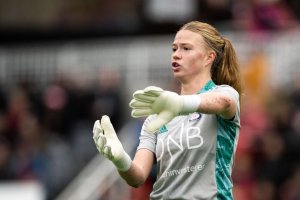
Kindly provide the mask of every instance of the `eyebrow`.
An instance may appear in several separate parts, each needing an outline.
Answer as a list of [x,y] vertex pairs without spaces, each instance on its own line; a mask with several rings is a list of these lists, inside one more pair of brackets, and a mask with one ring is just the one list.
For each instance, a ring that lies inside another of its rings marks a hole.
[[172,43],[172,46],[179,45],[193,45],[190,43],[182,43],[176,44],[178,43]]

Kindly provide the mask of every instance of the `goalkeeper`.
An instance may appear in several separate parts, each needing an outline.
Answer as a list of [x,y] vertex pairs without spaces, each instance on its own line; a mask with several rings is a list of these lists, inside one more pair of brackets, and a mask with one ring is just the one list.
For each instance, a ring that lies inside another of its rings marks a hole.
[[140,135],[140,142],[133,160],[129,156],[124,150],[108,117],[104,115],[101,120],[96,120],[93,131],[95,143],[99,152],[109,159],[116,167],[120,175],[130,186],[137,187],[142,185],[149,175],[153,165],[157,162],[157,178],[153,186],[153,190],[150,195],[150,199],[185,199],[189,200],[200,199],[233,199],[231,174],[240,128],[240,101],[241,85],[239,69],[235,51],[230,41],[222,37],[216,29],[208,24],[196,21],[192,21],[182,26],[175,36],[172,46],[172,51],[171,59],[173,75],[181,84],[180,95],[154,86],[150,86],[133,94],[133,100],[129,103],[132,110],[131,116],[135,118],[147,117],[143,125]]

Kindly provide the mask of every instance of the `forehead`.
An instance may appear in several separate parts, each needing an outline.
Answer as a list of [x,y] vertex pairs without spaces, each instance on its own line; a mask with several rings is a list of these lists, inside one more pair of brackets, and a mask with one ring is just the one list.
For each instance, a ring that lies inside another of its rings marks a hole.
[[198,44],[200,45],[204,43],[204,39],[203,38],[200,34],[187,30],[182,30],[178,31],[174,39],[173,45],[174,44],[192,44],[196,45]]

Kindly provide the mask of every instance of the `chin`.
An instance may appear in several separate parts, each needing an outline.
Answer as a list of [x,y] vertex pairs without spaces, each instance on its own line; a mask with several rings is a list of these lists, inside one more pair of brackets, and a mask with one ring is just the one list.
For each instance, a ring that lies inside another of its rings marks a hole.
[[179,81],[181,82],[182,79],[183,81],[183,76],[178,73],[173,73],[174,78]]

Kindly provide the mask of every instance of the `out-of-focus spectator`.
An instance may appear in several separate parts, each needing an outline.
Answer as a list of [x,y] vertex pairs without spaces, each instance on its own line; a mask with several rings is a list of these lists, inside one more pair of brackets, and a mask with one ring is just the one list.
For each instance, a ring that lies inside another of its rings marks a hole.
[[299,21],[300,17],[300,1],[298,0],[285,0],[285,1],[288,6],[293,12]]
[[93,87],[94,98],[93,105],[91,109],[92,116],[95,120],[99,119],[104,115],[108,115],[113,123],[116,130],[120,129],[120,124],[123,119],[122,115],[123,113],[122,106],[124,102],[122,101],[121,96],[121,78],[119,72],[115,70],[113,66],[105,66],[99,69],[95,84]]
[[261,155],[259,157],[256,161],[257,168],[256,171],[257,172],[256,176],[259,182],[263,180],[269,182],[273,184],[275,196],[278,196],[278,190],[281,186],[281,185],[290,174],[290,166],[288,160],[286,156],[286,151],[285,143],[282,137],[274,131],[272,132],[266,133],[259,138],[259,143],[260,141],[259,147],[261,151]]
[[285,1],[281,0],[250,0],[246,1],[236,1],[233,5],[232,9],[233,17],[233,25],[236,29],[241,30],[245,30],[257,32],[265,31],[280,30],[285,30],[294,28],[299,26],[298,20],[290,7],[286,3]]
[[14,89],[10,91],[8,99],[7,118],[8,128],[9,134],[9,138],[14,146],[17,141],[19,136],[19,132],[20,124],[23,118],[31,108],[31,102],[27,93],[23,88],[19,86]]
[[7,100],[5,94],[6,91],[3,90],[2,86],[0,86],[0,112],[4,112],[7,107]]
[[67,129],[68,129],[70,125],[66,119],[66,115],[68,114],[66,111],[67,107],[70,102],[70,98],[68,93],[64,87],[59,84],[54,83],[50,85],[45,89],[42,97],[44,109],[43,120],[42,118],[44,127],[50,131],[55,132],[58,134],[67,135]]
[[254,0],[252,1],[253,5],[253,13],[255,25],[254,29],[259,30],[279,30],[292,28],[296,26],[296,19],[291,9],[287,6],[285,2],[281,0]]
[[16,178],[15,174],[13,171],[12,163],[11,161],[12,151],[12,147],[8,140],[2,136],[0,136],[0,180],[11,180]]
[[236,199],[251,200],[252,190],[255,184],[255,162],[251,153],[250,150],[239,149],[237,152],[235,157],[236,161],[234,167],[233,176],[234,188],[233,192]]
[[19,138],[16,144],[14,159],[14,169],[18,178],[21,179],[30,179],[45,180],[47,173],[46,166],[46,162],[45,164],[46,159],[44,147],[46,141],[44,141],[45,137],[42,133],[37,117],[29,112],[24,114],[20,122],[18,132]]
[[255,186],[252,191],[250,198],[252,200],[279,200],[278,195],[276,195],[276,189],[273,182],[269,180],[259,179],[258,181],[257,179]]
[[204,20],[210,23],[217,24],[220,28],[224,28],[229,25],[233,17],[232,14],[232,8],[233,0],[213,0],[215,1],[207,0],[202,0],[204,1],[199,1],[199,17]]
[[286,182],[283,185],[280,191],[280,198],[286,200],[296,200],[300,199],[300,163],[298,163],[293,172]]

